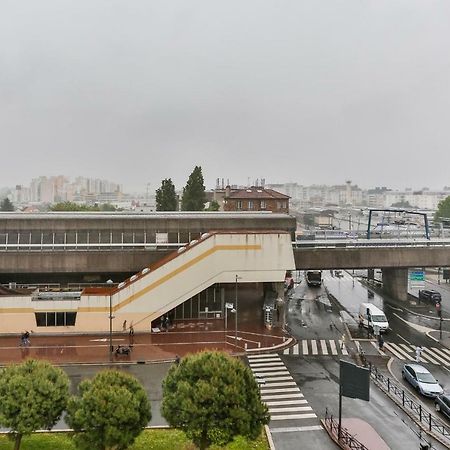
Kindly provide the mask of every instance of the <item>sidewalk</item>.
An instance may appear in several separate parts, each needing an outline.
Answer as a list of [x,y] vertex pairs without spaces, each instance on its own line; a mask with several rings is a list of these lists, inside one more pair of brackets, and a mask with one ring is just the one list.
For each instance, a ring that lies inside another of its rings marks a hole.
[[[223,325],[223,321],[215,319],[175,321],[170,330],[154,333],[137,333],[132,337],[127,333],[113,333],[112,342],[114,349],[119,345],[132,346],[132,351],[130,355],[113,356],[113,362],[117,363],[144,362],[159,362],[173,360],[177,354],[181,357],[189,353],[205,350],[219,350],[231,353],[243,353],[248,349],[270,349],[275,346],[288,345],[288,336],[279,328],[268,330],[263,325],[257,326],[250,324],[239,324],[236,337],[236,330],[229,328],[226,334]],[[33,332],[30,337],[31,345],[27,347],[19,347],[20,336],[0,336],[0,365],[15,362],[19,362],[26,358],[46,359],[56,364],[106,364],[110,362],[109,345],[110,334],[84,335],[41,335]]]

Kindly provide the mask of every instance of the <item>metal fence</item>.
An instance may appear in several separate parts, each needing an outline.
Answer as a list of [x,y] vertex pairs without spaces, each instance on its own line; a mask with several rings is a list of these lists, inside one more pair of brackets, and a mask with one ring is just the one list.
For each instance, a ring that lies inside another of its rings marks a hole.
[[441,438],[445,439],[446,445],[449,445],[450,441],[450,427],[446,425],[437,417],[427,410],[422,407],[422,405],[412,398],[403,388],[399,386],[388,377],[379,371],[376,366],[369,363],[368,366],[371,372],[371,376],[385,392],[396,398],[397,402],[410,413],[411,417],[422,425],[425,430],[436,433]]

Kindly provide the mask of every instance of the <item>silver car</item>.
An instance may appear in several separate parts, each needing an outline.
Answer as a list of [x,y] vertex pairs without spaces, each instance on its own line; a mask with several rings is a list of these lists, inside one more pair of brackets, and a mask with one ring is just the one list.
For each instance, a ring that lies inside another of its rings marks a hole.
[[439,385],[437,381],[429,371],[424,367],[418,364],[414,364],[404,364],[402,371],[402,377],[407,381],[421,394],[428,397],[434,398],[443,393],[443,388]]

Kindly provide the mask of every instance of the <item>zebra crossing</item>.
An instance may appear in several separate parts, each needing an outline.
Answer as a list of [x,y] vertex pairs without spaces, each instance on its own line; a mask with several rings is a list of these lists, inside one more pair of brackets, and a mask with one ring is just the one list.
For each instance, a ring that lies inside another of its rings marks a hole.
[[250,367],[259,385],[262,399],[268,406],[271,417],[269,427],[272,432],[297,431],[311,431],[323,429],[318,418],[310,406],[278,354],[274,353],[273,354],[247,355]]
[[[420,358],[420,362],[446,366],[446,367],[450,367],[450,350],[445,348],[429,347],[422,346],[422,352]],[[409,344],[386,342],[384,344],[384,350],[386,350],[399,359],[404,361],[411,360],[415,360],[416,356],[415,352],[417,347]]]
[[327,339],[329,340],[322,339],[316,340],[312,339],[310,340],[299,340],[294,346],[284,349],[282,353],[284,355],[320,356],[336,356],[341,355],[348,356],[348,350],[343,340],[339,340]]

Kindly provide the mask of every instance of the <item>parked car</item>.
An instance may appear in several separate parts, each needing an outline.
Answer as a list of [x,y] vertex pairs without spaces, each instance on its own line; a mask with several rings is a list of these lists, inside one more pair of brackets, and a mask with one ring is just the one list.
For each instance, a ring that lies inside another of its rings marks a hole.
[[418,364],[414,364],[410,363],[403,366],[402,373],[402,377],[412,385],[416,389],[418,393],[428,397],[435,398],[443,393],[443,388],[439,385],[437,381],[431,373],[424,367]]
[[442,394],[435,398],[435,407],[436,411],[441,412],[445,415],[450,419],[450,394]]
[[430,290],[422,289],[424,290],[419,290],[419,299],[421,300],[430,301],[436,303],[440,303],[441,301],[441,294],[438,292],[434,290]]

